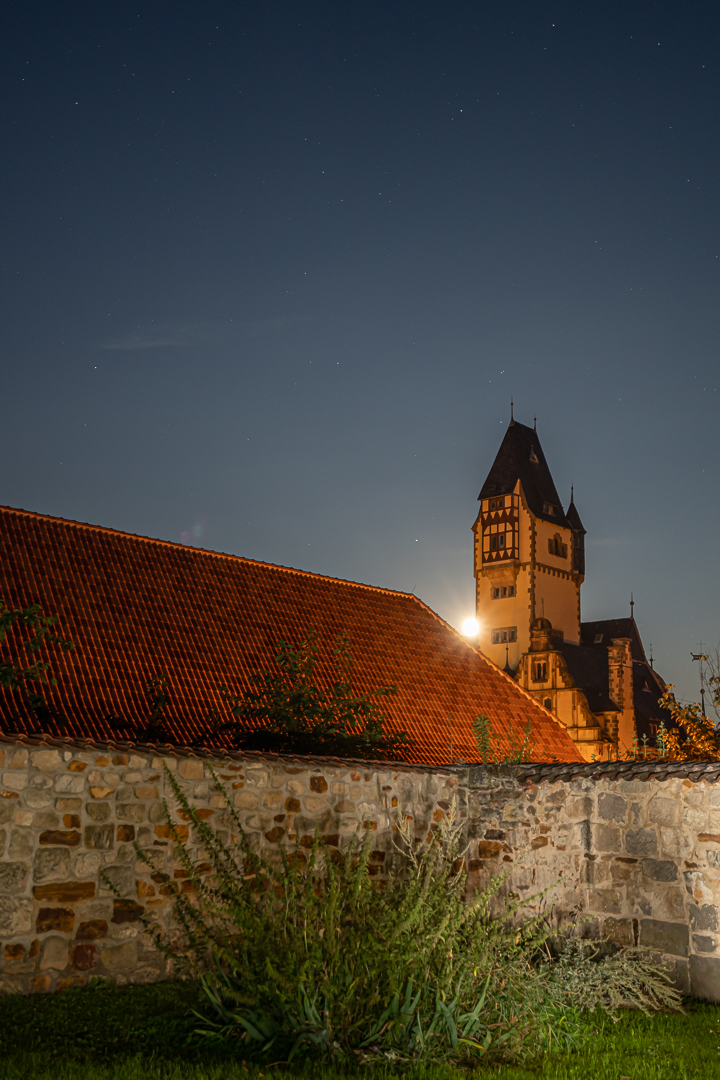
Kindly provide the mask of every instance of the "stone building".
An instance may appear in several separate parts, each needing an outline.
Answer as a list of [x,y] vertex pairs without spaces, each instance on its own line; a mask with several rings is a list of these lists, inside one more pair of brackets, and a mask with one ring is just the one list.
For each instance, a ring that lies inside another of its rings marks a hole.
[[628,755],[635,739],[654,740],[659,721],[669,719],[657,703],[666,685],[647,660],[634,617],[596,622],[581,622],[581,588],[585,575],[585,530],[572,496],[566,512],[563,508],[536,431],[512,420],[479,495],[480,511],[473,527],[477,617],[480,625],[479,644],[483,652],[560,719],[585,759],[607,760]]

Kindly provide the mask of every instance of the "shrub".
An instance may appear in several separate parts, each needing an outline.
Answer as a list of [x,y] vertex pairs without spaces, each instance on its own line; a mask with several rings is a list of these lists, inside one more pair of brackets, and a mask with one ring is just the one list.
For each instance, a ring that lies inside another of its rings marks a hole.
[[614,955],[606,955],[603,944],[572,938],[561,940],[557,958],[550,965],[551,976],[569,1003],[583,1010],[592,1011],[598,1008],[612,1015],[620,1008],[638,1009],[646,1013],[661,1011],[681,1011],[681,995],[675,988],[670,974],[652,961],[650,952],[641,948],[618,948]]
[[202,975],[210,1012],[200,1026],[204,1034],[238,1042],[240,1053],[282,1060],[300,1055],[356,1060],[478,1059],[490,1055],[519,1056],[571,1044],[578,1026],[573,1009],[563,1002],[563,991],[542,967],[530,963],[545,935],[539,920],[513,925],[514,910],[500,901],[501,878],[466,901],[466,875],[459,845],[461,828],[453,811],[418,848],[404,819],[398,820],[398,843],[383,879],[373,874],[369,841],[355,840],[345,852],[322,845],[317,835],[311,850],[279,851],[277,861],[267,861],[254,850],[234,810],[229,809],[235,841],[227,844],[197,816],[174,776],[167,774],[199,849],[175,840],[194,892],[175,892],[175,908],[182,940],[163,947]]

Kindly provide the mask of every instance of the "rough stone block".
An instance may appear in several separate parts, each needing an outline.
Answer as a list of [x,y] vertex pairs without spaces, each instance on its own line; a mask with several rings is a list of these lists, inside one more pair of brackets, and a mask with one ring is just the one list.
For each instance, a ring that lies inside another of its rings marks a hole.
[[20,862],[6,862],[0,863],[0,892],[5,893],[12,893],[24,891],[30,868],[28,863],[19,861]]
[[114,825],[110,823],[101,825],[91,825],[85,827],[85,844],[86,848],[104,851],[111,850],[114,844]]
[[660,825],[673,826],[679,823],[681,804],[679,800],[666,798],[656,795],[649,801],[647,812],[649,822]]
[[598,797],[598,816],[605,821],[615,821],[624,825],[627,815],[627,800],[620,795],[603,791]]
[[684,924],[652,919],[641,919],[640,924],[640,932],[639,945],[676,956],[687,957],[689,949],[689,928]]
[[102,963],[108,971],[115,972],[125,972],[131,970],[136,966],[137,958],[137,942],[134,940],[123,943],[119,945],[102,949],[100,956]]
[[530,847],[533,849],[537,849],[548,846],[549,842],[547,836],[537,836],[532,838],[530,842]]
[[34,883],[40,883],[59,878],[68,878],[70,871],[70,862],[71,858],[69,850],[62,848],[47,848],[38,850],[35,856],[33,873]]
[[653,856],[658,854],[657,836],[654,829],[640,828],[638,829],[628,829],[626,833],[625,842],[626,851],[631,855],[636,856]]
[[635,942],[635,935],[637,928],[633,920],[629,919],[615,918],[610,917],[605,920],[604,929],[604,936],[607,940],[612,941],[622,946],[634,946]]
[[89,790],[90,796],[94,799],[105,799],[111,797],[114,793],[115,789],[111,786],[103,785],[91,785]]
[[66,773],[55,777],[53,786],[55,791],[59,793],[70,794],[79,794],[83,792],[85,787],[85,777],[81,774]]
[[328,790],[328,784],[324,777],[320,775],[315,775],[310,777],[310,790],[316,793],[321,794]]
[[95,821],[99,822],[106,821],[111,815],[112,811],[111,804],[99,802],[88,802],[86,806],[86,811],[89,817]]
[[715,942],[713,937],[705,935],[693,934],[692,937],[692,942],[694,951],[700,953],[713,953],[715,950]]
[[20,791],[26,788],[28,781],[28,777],[26,773],[22,772],[12,773],[6,771],[3,775],[3,785],[8,788],[14,791]]
[[17,802],[0,797],[0,825],[9,823],[14,821],[15,811],[16,813]]
[[7,937],[13,937],[29,933],[32,925],[32,900],[4,895],[0,895],[0,935]]
[[113,909],[112,922],[115,924],[123,924],[138,921],[144,912],[144,906],[131,900],[114,900]]
[[693,994],[699,998],[711,1001],[720,1001],[720,959],[707,956],[692,955],[689,962],[690,972],[690,980]]
[[706,905],[698,906],[692,903],[689,909],[690,925],[694,930],[707,931],[718,931],[718,909],[713,905]]
[[327,799],[321,796],[313,796],[307,795],[304,800],[306,810],[314,813],[327,807]]
[[668,882],[678,880],[678,869],[676,864],[672,861],[652,859],[642,859],[641,865],[644,876],[656,881]]
[[[135,891],[135,881],[134,868],[130,866],[117,865],[113,865],[106,868],[103,874],[103,878],[107,878],[111,885],[123,896],[129,896]],[[102,895],[107,895],[112,892],[105,880],[101,880],[100,885]]]
[[299,800],[288,796],[285,800],[285,811],[288,813],[299,813],[301,810],[301,805]]
[[603,852],[620,852],[622,849],[622,837],[621,830],[615,826],[607,825],[599,825],[594,827],[595,837],[595,846],[598,851]]
[[115,812],[117,820],[122,822],[141,823],[146,819],[146,807],[144,803],[117,803]]

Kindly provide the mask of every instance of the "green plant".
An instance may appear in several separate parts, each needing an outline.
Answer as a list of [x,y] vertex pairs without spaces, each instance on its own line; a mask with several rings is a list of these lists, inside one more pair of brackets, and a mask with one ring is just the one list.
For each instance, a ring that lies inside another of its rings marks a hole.
[[[10,690],[21,690],[24,694],[39,721],[53,718],[53,711],[49,705],[43,692],[37,685],[56,686],[57,680],[49,675],[51,661],[37,655],[41,649],[54,645],[59,646],[64,652],[75,649],[74,643],[61,637],[54,629],[58,617],[44,614],[40,604],[36,603],[21,609],[8,609],[0,602],[0,647],[19,653],[28,653],[36,656],[32,663],[14,661],[6,656],[0,659],[0,687]],[[12,647],[8,640],[11,633],[13,637]]]
[[550,963],[551,975],[571,1004],[583,1010],[592,1011],[598,1008],[613,1015],[621,1008],[638,1009],[646,1013],[657,1011],[682,1011],[681,1005],[682,997],[673,984],[671,975],[651,959],[651,955],[646,949],[626,947],[620,948],[612,955],[607,955],[604,944],[569,937],[561,940],[558,958]]
[[507,744],[502,748],[500,743],[493,740],[491,726],[489,717],[481,713],[475,719],[471,725],[477,742],[481,759],[484,764],[522,764],[530,761],[535,742],[530,721],[528,719],[522,729],[522,738],[511,722]]
[[[548,973],[530,963],[546,933],[540,918],[517,925],[515,908],[501,901],[502,877],[468,900],[463,855],[459,848],[461,825],[451,809],[445,822],[438,822],[419,848],[406,819],[398,819],[397,848],[391,853],[372,853],[369,836],[352,841],[346,852],[315,839],[310,849],[278,850],[276,859],[269,861],[257,854],[233,808],[226,811],[237,843],[226,843],[197,814],[174,776],[166,773],[185,820],[191,821],[192,841],[183,842],[166,806],[166,814],[191,892],[175,890],[174,905],[183,940],[171,946],[155,928],[158,943],[192,970],[204,969],[203,981],[214,1018],[202,1020],[200,1030],[219,1039],[239,1043],[243,1053],[278,1060],[319,1055],[347,1061],[473,1060],[487,1056],[532,1054],[549,1044],[569,1045],[578,1026],[572,1009],[563,1006]],[[375,873],[378,854],[383,854],[388,869],[382,881]],[[152,855],[137,851],[152,866]]]
[[[325,676],[318,671],[319,639],[311,627],[306,637],[295,648],[284,641],[278,643],[276,658],[277,669],[257,672],[250,679],[250,688],[236,695],[225,686],[221,690],[234,718],[223,725],[233,743],[243,749],[282,752],[335,754],[348,757],[375,758],[387,757],[409,742],[406,732],[388,734],[382,729],[385,718],[374,699],[392,697],[398,690],[392,685],[361,693],[356,692],[352,680],[353,659],[348,634],[339,635],[333,647],[331,665],[326,665]],[[328,667],[332,673],[328,679]]]

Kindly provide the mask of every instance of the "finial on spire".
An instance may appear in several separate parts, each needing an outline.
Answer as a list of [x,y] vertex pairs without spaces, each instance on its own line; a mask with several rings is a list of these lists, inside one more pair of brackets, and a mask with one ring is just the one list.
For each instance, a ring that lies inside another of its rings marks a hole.
[[652,652],[652,644],[650,644],[649,651],[650,651],[649,662],[650,666],[654,669],[654,660]]
[[574,485],[571,484],[571,504],[573,504],[574,500]]
[[633,594],[631,590],[630,610],[631,608],[631,619],[634,619],[634,603]]
[[511,415],[510,424],[513,425],[514,423],[514,407],[513,398],[511,395]]
[[534,417],[534,430],[536,433],[537,429],[537,417]]

